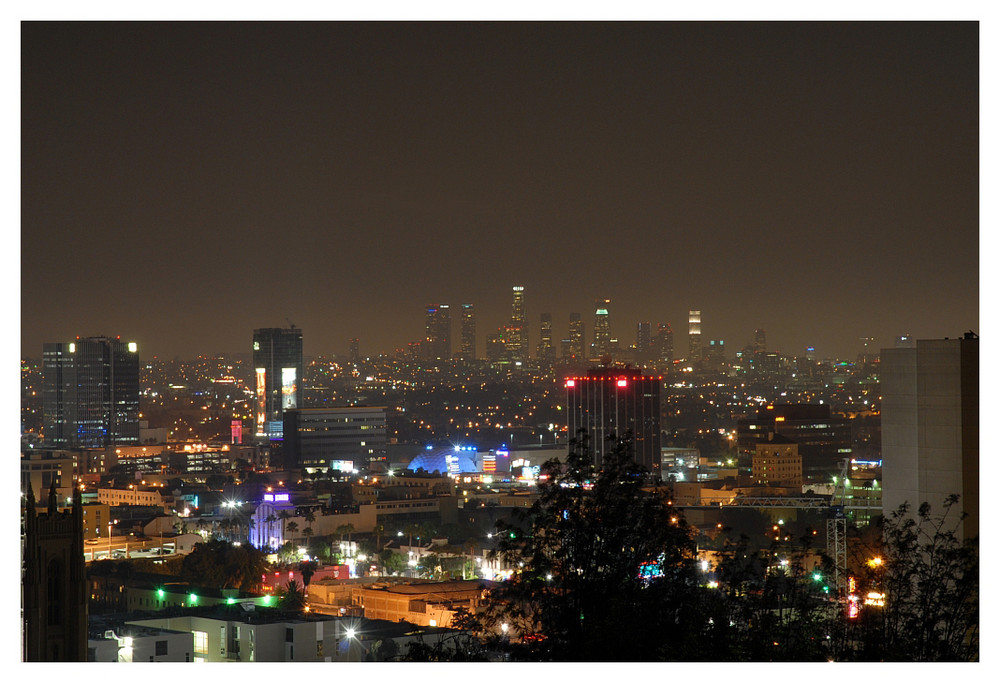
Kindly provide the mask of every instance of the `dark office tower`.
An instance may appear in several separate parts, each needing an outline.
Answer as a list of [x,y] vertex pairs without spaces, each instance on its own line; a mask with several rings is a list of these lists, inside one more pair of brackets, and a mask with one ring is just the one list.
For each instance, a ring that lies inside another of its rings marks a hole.
[[570,313],[569,330],[569,350],[571,355],[576,358],[581,359],[585,357],[584,341],[585,337],[584,330],[584,324],[579,313],[574,312]]
[[710,340],[708,354],[708,358],[711,363],[716,366],[720,366],[725,363],[726,360],[724,342],[723,340]]
[[658,356],[657,360],[662,363],[672,363],[674,354],[673,335],[671,327],[668,323],[659,323],[656,344]]
[[495,333],[487,335],[486,342],[486,359],[490,362],[499,362],[507,359],[507,346],[502,332],[499,330]]
[[621,438],[631,435],[634,458],[658,479],[661,458],[660,417],[660,377],[642,375],[638,370],[593,369],[584,377],[571,377],[566,379],[568,418],[568,430],[571,438],[578,438],[581,428],[587,434],[595,465],[600,466],[607,452],[614,445],[608,440],[611,435]]
[[548,362],[553,362],[555,359],[555,348],[553,344],[552,331],[552,316],[548,313],[542,313],[540,317],[540,340],[538,346],[537,354],[539,359]]
[[737,443],[740,467],[745,469],[750,467],[758,443],[766,439],[769,433],[779,434],[797,443],[805,480],[811,483],[829,483],[833,475],[839,474],[842,460],[852,458],[852,441],[851,424],[848,418],[833,415],[830,404],[774,404],[758,410],[756,417],[744,417],[737,421]]
[[961,339],[916,340],[911,346],[880,350],[880,372],[882,399],[881,426],[881,452],[883,464],[883,511],[886,516],[897,510],[900,504],[909,502],[911,516],[925,502],[931,505],[932,513],[941,513],[944,499],[953,494],[960,496],[956,507],[968,515],[960,527],[960,536],[969,539],[979,534],[979,468],[980,446],[979,339],[969,332]]
[[639,322],[637,326],[636,349],[636,361],[641,364],[649,363],[652,359],[652,347],[651,324],[648,322]]
[[766,351],[766,332],[762,329],[759,328],[755,330],[753,349],[754,353],[762,353]]
[[451,326],[450,309],[448,305],[443,304],[436,306],[429,306],[426,310],[426,343],[424,348],[425,356],[428,360],[446,360],[451,358]]
[[596,306],[594,328],[594,340],[592,350],[592,357],[598,357],[607,355],[611,353],[611,347],[610,343],[611,339],[609,309],[610,299],[597,299]]
[[461,304],[461,356],[467,360],[472,360],[476,358],[476,328],[475,309],[473,304]]
[[701,325],[701,311],[690,310],[689,313],[689,346],[688,361],[693,362],[699,362],[702,358]]
[[287,469],[305,469],[309,471],[325,472],[339,461],[352,461],[353,467],[366,469],[386,461],[387,454],[386,419],[386,407],[353,407],[345,407],[301,409],[286,411],[284,428],[283,467]]
[[88,608],[84,559],[82,499],[79,490],[74,490],[71,509],[60,511],[54,481],[48,493],[48,509],[42,513],[36,510],[34,495],[30,485],[27,491],[23,508],[22,603],[23,624],[22,659],[29,662],[87,662]]
[[349,343],[349,350],[350,362],[353,364],[358,364],[360,361],[359,344],[359,340],[356,338],[352,338]]
[[524,286],[517,285],[512,287],[513,294],[511,319],[505,334],[508,354],[513,362],[526,361],[528,357],[528,335],[524,301]]
[[302,330],[293,326],[289,329],[279,328],[254,329],[253,346],[253,360],[256,377],[256,394],[255,413],[256,435],[258,439],[276,441],[282,439],[284,410],[302,407],[303,347]]
[[45,443],[57,447],[105,447],[113,445],[134,445],[139,443],[139,361],[136,343],[101,337],[91,337],[65,343],[48,343],[43,345],[43,422]]

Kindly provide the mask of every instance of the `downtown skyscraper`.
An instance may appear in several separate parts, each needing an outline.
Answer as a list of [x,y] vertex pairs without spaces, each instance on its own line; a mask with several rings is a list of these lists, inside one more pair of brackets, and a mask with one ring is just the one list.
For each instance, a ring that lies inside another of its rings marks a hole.
[[567,340],[567,352],[566,356],[582,360],[585,356],[585,336],[584,325],[580,313],[576,312],[571,312],[569,322],[569,334]]
[[451,358],[451,318],[449,305],[444,304],[433,306],[428,306],[426,310],[426,332],[424,357],[430,360],[447,360]]
[[89,337],[65,343],[47,343],[43,345],[43,431],[45,444],[55,447],[104,447],[116,445],[137,445],[139,441],[139,363],[137,343],[102,337]]
[[476,358],[476,325],[475,308],[473,304],[469,303],[461,304],[460,342],[461,344],[461,356],[467,360],[472,360]]
[[669,323],[659,323],[658,328],[655,346],[657,351],[657,362],[669,364],[673,362],[674,356],[673,332]]
[[550,313],[542,313],[540,316],[540,337],[537,351],[537,355],[540,360],[547,362],[553,362],[555,359],[555,348],[553,344],[552,329],[552,317]]
[[689,327],[689,344],[688,361],[696,363],[702,361],[703,349],[701,337],[701,310],[690,310],[688,319]]
[[302,407],[303,349],[302,330],[293,326],[289,329],[279,328],[264,328],[253,330],[253,360],[256,381],[255,414],[256,435],[259,440],[277,441],[283,438],[283,420],[285,411]]
[[594,324],[594,338],[591,357],[602,357],[611,354],[611,337],[609,307],[611,302],[610,299],[597,299],[596,306]]
[[524,287],[516,284],[512,289],[512,305],[510,322],[505,331],[505,338],[508,356],[512,362],[525,362],[528,358],[528,334],[524,300]]

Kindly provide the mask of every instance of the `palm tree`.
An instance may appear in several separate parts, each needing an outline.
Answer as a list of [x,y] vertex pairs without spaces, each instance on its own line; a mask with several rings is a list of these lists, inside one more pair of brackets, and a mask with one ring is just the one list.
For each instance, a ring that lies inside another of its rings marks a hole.
[[273,530],[273,524],[278,520],[273,514],[269,514],[265,521],[267,525],[267,536],[269,546],[270,542],[274,535]]
[[285,529],[289,536],[294,535],[298,531],[298,527],[297,523],[293,521],[286,524]]
[[286,510],[281,510],[278,516],[282,521],[282,526],[281,543],[285,542],[286,538],[287,526],[286,522],[292,515]]

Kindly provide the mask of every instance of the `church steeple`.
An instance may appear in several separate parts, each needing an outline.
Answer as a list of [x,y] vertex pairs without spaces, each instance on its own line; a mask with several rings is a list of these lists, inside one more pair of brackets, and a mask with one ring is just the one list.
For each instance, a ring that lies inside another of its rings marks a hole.
[[55,478],[53,478],[49,491],[48,502],[48,512],[50,516],[54,516],[57,511],[57,504],[58,496],[55,482]]

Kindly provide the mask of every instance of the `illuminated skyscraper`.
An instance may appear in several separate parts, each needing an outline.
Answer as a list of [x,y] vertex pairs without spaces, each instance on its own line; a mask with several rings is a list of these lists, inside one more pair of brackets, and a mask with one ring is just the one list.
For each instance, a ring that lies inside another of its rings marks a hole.
[[570,314],[568,342],[568,349],[570,354],[577,359],[582,359],[585,357],[584,352],[584,338],[585,340],[584,327],[580,313],[572,312]]
[[255,421],[257,438],[263,440],[281,440],[283,433],[283,418],[285,410],[302,408],[303,346],[302,330],[293,326],[289,329],[279,328],[263,328],[254,330],[253,343],[253,360],[256,378]]
[[539,359],[547,362],[551,362],[555,360],[555,348],[553,344],[552,331],[552,317],[550,313],[542,313],[540,317],[540,339],[537,354]]
[[689,346],[688,361],[693,362],[698,362],[702,360],[701,323],[701,311],[690,310],[689,313]]
[[104,447],[114,445],[134,445],[139,443],[139,361],[136,343],[103,337],[90,337],[66,343],[46,343],[43,347],[43,423],[45,444],[58,447]]
[[472,360],[476,358],[476,328],[475,309],[473,304],[461,304],[461,353],[462,357],[468,360]]
[[426,310],[426,331],[425,358],[432,360],[446,360],[451,358],[451,327],[450,308],[446,303],[436,306],[429,306]]
[[512,361],[525,361],[528,357],[528,335],[524,302],[524,286],[517,285],[512,288],[513,295],[511,319],[505,334],[508,353]]
[[352,338],[349,342],[349,354],[350,362],[357,365],[360,361],[359,342],[357,338]]
[[610,320],[609,311],[610,299],[597,299],[596,306],[594,328],[594,340],[592,348],[592,356],[597,357],[604,356],[611,353],[611,343]]
[[660,390],[661,378],[643,375],[639,370],[593,369],[584,376],[566,378],[568,432],[571,438],[579,438],[579,431],[583,429],[588,437],[595,465],[600,466],[613,444],[608,437],[626,438],[630,435],[634,459],[658,479],[661,461],[660,406]]

